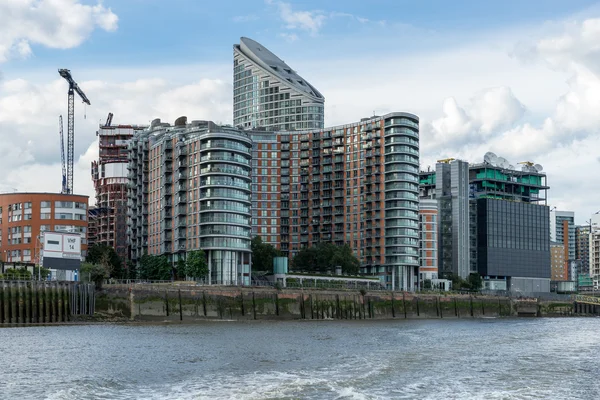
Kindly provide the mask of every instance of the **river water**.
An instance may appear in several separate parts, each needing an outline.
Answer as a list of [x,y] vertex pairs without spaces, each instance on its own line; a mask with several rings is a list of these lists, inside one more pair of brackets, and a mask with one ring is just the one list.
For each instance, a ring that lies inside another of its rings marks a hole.
[[0,329],[0,398],[5,399],[594,399],[600,398],[600,319],[592,318],[538,319],[508,319],[389,321],[210,322],[193,325],[100,325],[12,328]]

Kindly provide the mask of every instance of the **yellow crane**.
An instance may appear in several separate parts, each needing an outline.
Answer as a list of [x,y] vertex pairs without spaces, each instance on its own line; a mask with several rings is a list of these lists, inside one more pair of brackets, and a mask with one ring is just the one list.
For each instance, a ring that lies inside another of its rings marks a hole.
[[523,161],[525,162],[520,162],[517,164],[521,164],[526,165],[530,167],[534,166],[534,163],[529,161]]
[[436,161],[439,163],[447,163],[445,164],[451,163],[449,162],[456,160],[453,158],[447,158],[445,159],[441,159]]

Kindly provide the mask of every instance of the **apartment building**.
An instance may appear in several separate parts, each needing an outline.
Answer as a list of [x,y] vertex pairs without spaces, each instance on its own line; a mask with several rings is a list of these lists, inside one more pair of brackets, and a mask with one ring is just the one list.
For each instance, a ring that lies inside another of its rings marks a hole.
[[319,129],[324,127],[324,98],[322,94],[282,60],[259,43],[246,37],[242,37],[239,44],[234,45],[233,76],[234,88],[233,95],[234,113],[233,118],[235,126],[250,129],[262,127],[270,131]]
[[358,122],[329,128],[299,132],[275,132],[251,131],[253,143],[252,220],[253,234],[281,249],[284,254],[292,257],[302,248],[314,246],[321,242],[350,245],[361,262],[361,272],[368,275],[379,276],[388,287],[400,290],[414,290],[418,283],[419,253],[419,199],[419,133],[418,116],[406,113],[393,113],[364,119]]
[[129,144],[129,163],[128,230],[132,260],[137,263],[144,254],[164,255],[174,264],[179,260],[185,259],[189,251],[203,249],[207,256],[210,282],[216,284],[249,284],[251,260],[250,242],[251,234],[251,170],[252,142],[248,133],[228,126],[220,126],[208,121],[193,121],[188,123],[186,117],[179,117],[172,126],[155,119],[146,130],[136,133]]
[[41,234],[48,231],[79,233],[81,237],[82,259],[87,255],[87,218],[88,196],[52,193],[9,193],[0,195],[0,254],[3,261],[18,263],[37,263],[42,245]]
[[568,274],[565,274],[565,244],[556,242],[551,242],[550,247],[551,273],[551,281],[566,281],[570,278]]
[[438,279],[438,223],[439,219],[438,210],[438,202],[434,199],[420,199],[419,204],[419,211],[420,257],[419,280],[422,282],[427,279]]
[[142,131],[146,127],[130,125],[112,125],[107,120],[107,124],[100,126],[97,135],[99,139],[99,159],[91,163],[91,172],[96,194],[96,204],[92,216],[93,234],[94,243],[106,245],[112,247],[123,261],[129,258],[127,239],[127,207],[128,173],[128,146],[129,142],[136,132]]

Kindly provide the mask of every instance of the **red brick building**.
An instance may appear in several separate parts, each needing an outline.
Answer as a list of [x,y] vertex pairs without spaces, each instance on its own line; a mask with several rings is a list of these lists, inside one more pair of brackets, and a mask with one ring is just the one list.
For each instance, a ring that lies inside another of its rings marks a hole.
[[82,240],[82,258],[87,255],[87,230],[88,196],[67,194],[49,193],[10,193],[8,194],[0,194],[0,254],[3,261],[19,263],[36,263],[39,256],[40,244],[40,232],[51,231],[80,233]]

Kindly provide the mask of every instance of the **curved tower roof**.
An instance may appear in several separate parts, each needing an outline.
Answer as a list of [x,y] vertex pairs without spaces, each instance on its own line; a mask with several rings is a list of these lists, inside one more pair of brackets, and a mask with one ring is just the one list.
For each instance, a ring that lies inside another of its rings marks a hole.
[[283,81],[295,89],[316,99],[323,100],[323,95],[282,60],[273,53],[259,43],[247,37],[240,37],[240,44],[235,46],[241,53],[261,67],[269,73],[275,75]]

